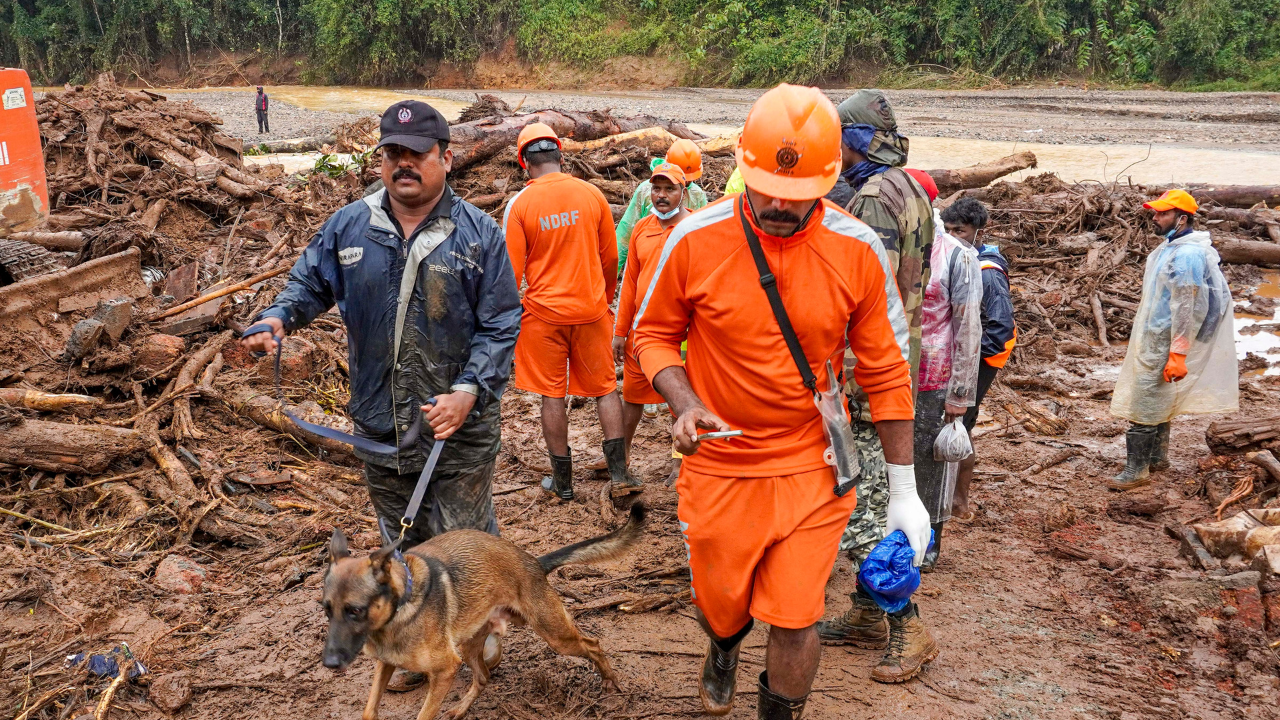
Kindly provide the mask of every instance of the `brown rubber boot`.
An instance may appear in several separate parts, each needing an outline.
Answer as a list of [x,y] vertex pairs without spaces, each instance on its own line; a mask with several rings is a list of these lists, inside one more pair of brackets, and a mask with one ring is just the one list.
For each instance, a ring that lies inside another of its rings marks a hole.
[[902,617],[888,616],[890,632],[888,649],[878,666],[871,673],[872,680],[883,683],[899,683],[907,681],[918,674],[925,664],[933,660],[940,652],[939,647],[920,617],[917,606],[912,602],[909,613]]
[[870,649],[882,649],[887,645],[889,634],[889,627],[883,610],[860,588],[849,596],[854,603],[847,612],[834,619],[817,623],[816,630],[822,643],[828,645],[849,645]]

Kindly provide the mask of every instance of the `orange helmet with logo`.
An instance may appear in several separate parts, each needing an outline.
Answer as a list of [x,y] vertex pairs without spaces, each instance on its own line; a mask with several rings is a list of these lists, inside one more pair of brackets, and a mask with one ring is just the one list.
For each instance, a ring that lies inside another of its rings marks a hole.
[[736,151],[737,164],[746,186],[758,192],[786,200],[801,201],[822,198],[835,184],[841,168],[840,143],[841,133],[839,117],[833,104],[818,88],[790,85],[784,83],[762,95],[749,112]]
[[517,158],[522,169],[526,166],[524,151],[526,146],[538,140],[552,140],[558,149],[562,147],[561,141],[551,127],[541,122],[535,122],[524,127],[519,133],[517,141]]
[[702,174],[702,158],[701,151],[693,141],[681,138],[674,142],[666,153],[665,158],[667,162],[678,166],[682,169],[687,180],[692,181],[699,179]]

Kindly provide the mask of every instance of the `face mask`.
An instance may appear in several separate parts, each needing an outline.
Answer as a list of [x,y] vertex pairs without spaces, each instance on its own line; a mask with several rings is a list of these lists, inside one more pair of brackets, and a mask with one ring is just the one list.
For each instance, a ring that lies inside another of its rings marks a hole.
[[1172,241],[1180,230],[1184,219],[1180,216],[1172,228],[1163,235],[1167,240]]
[[662,220],[667,220],[676,216],[680,211],[683,198],[683,190],[681,196],[674,205],[673,209],[665,213],[662,212],[657,209],[656,205],[651,207],[652,214]]

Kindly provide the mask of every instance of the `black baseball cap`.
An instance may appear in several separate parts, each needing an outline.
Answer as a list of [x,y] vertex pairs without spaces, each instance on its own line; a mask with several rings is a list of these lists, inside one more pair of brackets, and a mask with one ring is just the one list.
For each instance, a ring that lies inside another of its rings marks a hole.
[[438,111],[426,103],[413,100],[406,100],[395,103],[383,113],[380,123],[380,138],[377,148],[389,145],[400,145],[420,153],[426,153],[439,141],[449,142],[450,138],[450,131],[448,123]]

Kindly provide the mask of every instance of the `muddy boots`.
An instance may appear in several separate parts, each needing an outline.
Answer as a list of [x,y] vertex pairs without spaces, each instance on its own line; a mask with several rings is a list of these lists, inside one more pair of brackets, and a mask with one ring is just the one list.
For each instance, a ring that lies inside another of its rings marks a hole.
[[859,586],[855,592],[850,594],[853,604],[851,608],[841,616],[829,621],[820,621],[816,627],[821,643],[831,645],[850,645],[870,649],[880,649],[885,647],[889,636],[889,631],[885,613],[865,591]]
[[774,692],[769,688],[767,672],[762,672],[759,677],[758,684],[758,720],[799,720],[802,716],[807,700],[808,694],[796,699],[785,697]]
[[871,674],[873,680],[883,683],[898,683],[907,681],[919,673],[925,664],[933,660],[939,654],[939,647],[920,617],[917,606],[910,602],[901,612],[888,615],[890,630],[889,645],[883,658]]
[[610,493],[613,498],[623,497],[630,494],[642,492],[644,487],[641,481],[628,472],[625,441],[622,437],[603,441],[603,449],[610,477]]
[[920,568],[921,572],[933,572],[939,558],[941,541],[945,522],[931,523],[932,535],[932,541],[925,553]]
[[553,476],[543,476],[542,485],[544,490],[565,501],[573,500],[574,496],[572,481],[572,462],[571,455],[561,456],[550,454]]
[[1151,470],[1161,471],[1170,468],[1170,463],[1168,457],[1168,453],[1170,440],[1171,424],[1169,421],[1156,426],[1156,442],[1153,452],[1150,467]]
[[1158,440],[1158,426],[1133,424],[1126,434],[1127,458],[1126,468],[1108,483],[1109,490],[1125,491],[1145,486],[1150,484],[1149,469]]
[[707,652],[700,676],[699,687],[699,696],[706,713],[715,716],[727,715],[732,709],[736,690],[736,675],[741,644],[754,625],[753,619],[745,627],[731,638],[721,640],[709,639]]

